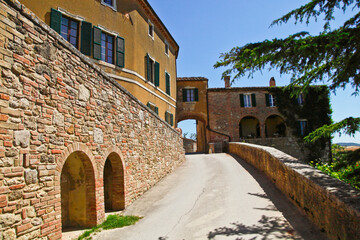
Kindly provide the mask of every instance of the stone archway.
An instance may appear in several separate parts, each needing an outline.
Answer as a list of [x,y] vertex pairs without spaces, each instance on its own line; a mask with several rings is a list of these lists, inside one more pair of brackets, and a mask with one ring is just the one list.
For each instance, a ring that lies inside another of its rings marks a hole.
[[247,117],[242,118],[239,124],[239,133],[240,139],[259,138],[260,138],[260,124],[258,119],[254,117],[250,116],[245,116]]
[[116,152],[111,152],[108,156],[105,162],[104,167],[103,173],[104,195],[104,203],[106,211],[114,211],[121,210],[125,208],[125,192],[124,173],[124,169],[121,158]]
[[75,151],[67,157],[63,166],[62,166],[60,178],[61,198],[61,210],[62,228],[81,228],[96,226],[96,204],[95,181],[95,175],[92,163],[87,155],[81,151]]
[[194,114],[183,114],[177,118],[177,124],[182,121],[187,120],[196,120],[196,152],[207,152],[207,142],[208,144],[206,130],[207,123],[204,117],[205,116],[202,116]]
[[266,136],[267,138],[276,137],[286,137],[286,125],[284,119],[278,115],[271,115],[266,119],[265,124],[265,130]]

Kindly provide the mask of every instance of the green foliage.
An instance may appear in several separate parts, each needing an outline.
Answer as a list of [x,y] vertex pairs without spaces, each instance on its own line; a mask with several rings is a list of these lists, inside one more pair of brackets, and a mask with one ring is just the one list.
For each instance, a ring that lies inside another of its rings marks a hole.
[[360,190],[360,149],[353,151],[346,151],[341,147],[337,145],[333,145],[332,148],[333,160],[331,163],[311,162],[311,165],[315,167],[325,173],[333,177],[341,180],[352,185],[354,187]]
[[329,141],[329,137],[322,137],[316,142],[304,142],[303,137],[300,133],[298,119],[304,119],[308,120],[308,124],[305,135],[326,124],[331,124],[331,120],[330,116],[332,112],[330,107],[328,95],[329,95],[329,89],[325,86],[312,86],[307,89],[307,93],[304,97],[304,102],[301,106],[297,101],[297,97],[293,95],[294,89],[289,88],[271,87],[267,90],[274,96],[278,110],[285,117],[286,125],[293,130],[292,135],[297,137],[299,144],[303,146],[303,148],[308,149],[309,154],[307,157],[307,161],[313,161],[322,157],[322,149],[323,151]]
[[[320,16],[324,15],[324,31],[316,36],[312,36],[307,32],[302,32],[291,35],[284,39],[279,39],[267,40],[255,43],[250,43],[244,46],[231,49],[228,53],[222,53],[219,60],[214,66],[215,68],[224,67],[229,68],[223,72],[223,76],[234,74],[233,81],[245,76],[252,77],[255,72],[265,68],[276,69],[282,74],[291,74],[291,79],[290,88],[295,89],[297,93],[304,91],[313,83],[320,82],[326,82],[330,89],[334,91],[338,88],[344,88],[348,85],[353,87],[355,95],[359,94],[360,88],[360,12],[357,11],[353,17],[349,19],[340,27],[332,31],[330,28],[331,21],[334,20],[334,10],[339,9],[345,11],[347,8],[360,9],[360,0],[310,0],[308,3],[292,11],[280,18],[274,21],[271,25],[286,23],[291,19],[295,19],[295,24],[304,22],[309,23],[311,19],[316,21]],[[344,130],[344,133],[359,131],[360,121],[356,118],[348,118],[338,123],[331,125],[313,133],[309,139],[319,139],[318,135],[329,136],[332,130],[336,132],[341,132],[340,127],[350,129],[350,131]]]
[[107,230],[108,229],[120,228],[126,226],[132,225],[134,224],[141,219],[141,217],[135,216],[129,216],[113,215],[109,215],[105,221],[103,223],[96,226],[89,230],[84,232],[83,234],[78,237],[78,240],[87,239],[89,238],[92,233],[100,231],[103,229]]

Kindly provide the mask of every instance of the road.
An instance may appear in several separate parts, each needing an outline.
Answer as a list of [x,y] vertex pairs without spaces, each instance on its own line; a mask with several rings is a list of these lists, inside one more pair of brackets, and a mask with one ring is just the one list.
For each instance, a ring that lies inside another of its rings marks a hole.
[[216,154],[204,155],[187,155],[185,163],[146,193],[124,211],[125,215],[145,216],[135,225],[119,229],[104,231],[95,235],[92,239],[151,240],[166,240],[229,239],[310,239],[320,240],[325,238],[273,185],[266,177],[246,163],[227,154]]

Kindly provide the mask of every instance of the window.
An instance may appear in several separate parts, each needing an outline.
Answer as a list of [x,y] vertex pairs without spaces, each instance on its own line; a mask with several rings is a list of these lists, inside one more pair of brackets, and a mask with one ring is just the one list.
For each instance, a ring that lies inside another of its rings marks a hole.
[[[91,56],[92,34],[92,24],[88,22],[81,20],[80,16],[69,17],[65,15],[61,12],[55,9],[51,9],[50,20],[50,27],[72,44],[75,47],[79,49],[79,34],[80,22],[81,24],[81,34],[80,51],[87,56]],[[72,16],[72,14],[68,13],[67,14]]]
[[166,72],[165,71],[166,86],[166,92],[169,96],[171,92],[170,87],[170,75]]
[[183,89],[183,102],[194,102],[198,101],[198,89],[196,88],[192,88],[190,89]]
[[303,105],[304,103],[304,97],[302,93],[301,92],[297,98],[297,101],[299,105]]
[[79,22],[70,18],[66,17],[67,16],[62,16],[61,23],[61,36],[69,42],[76,48],[78,48],[78,43],[79,35],[78,37]]
[[111,8],[116,11],[116,0],[101,0],[101,4],[106,5],[104,6],[109,6]]
[[169,45],[165,40],[165,53],[168,57],[169,55]]
[[114,37],[111,35],[110,35],[103,32],[101,34],[101,60],[112,64],[114,63]]
[[240,94],[240,106],[243,107],[256,107],[256,98],[255,94]]
[[173,126],[174,122],[173,124],[173,114],[169,113],[171,112],[166,111],[165,114],[165,121],[172,126]]
[[159,86],[160,84],[159,80],[160,64],[150,57],[148,53],[145,58],[146,62],[146,77],[148,81],[152,82],[155,86]]
[[300,120],[298,121],[299,123],[299,132],[301,136],[304,136],[307,132],[307,120]]
[[150,102],[148,102],[147,104],[147,108],[148,107],[158,115],[158,107],[154,104]]
[[93,54],[94,58],[111,64],[115,64],[115,56],[116,58],[116,65],[120,67],[124,67],[125,61],[124,63],[125,53],[125,40],[121,37],[110,34],[103,30],[98,27],[93,27]]
[[271,107],[275,107],[275,100],[272,94],[265,94],[266,104],[266,106]]
[[150,20],[148,22],[148,34],[153,40],[154,38],[154,26]]

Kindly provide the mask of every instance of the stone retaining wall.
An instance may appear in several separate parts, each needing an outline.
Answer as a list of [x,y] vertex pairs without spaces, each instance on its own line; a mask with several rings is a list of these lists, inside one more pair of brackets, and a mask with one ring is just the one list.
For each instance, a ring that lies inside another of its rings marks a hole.
[[103,181],[104,166],[107,159],[111,159],[112,167],[118,169],[117,175],[118,186],[125,186],[118,192],[124,195],[124,199],[116,204],[127,206],[179,165],[185,158],[181,135],[141,103],[91,61],[68,43],[16,0],[8,1],[0,0],[0,185],[0,239],[60,239],[62,228],[61,170],[69,157],[82,162],[86,181],[87,203],[86,213],[88,226],[100,223],[104,218],[104,196]]
[[275,184],[279,189],[299,207],[304,211],[307,215],[321,230],[325,231],[330,239],[360,239],[360,192],[347,184],[331,177],[312,167],[299,161],[296,159],[274,148],[244,143],[229,143],[229,152],[238,156],[265,173]]

